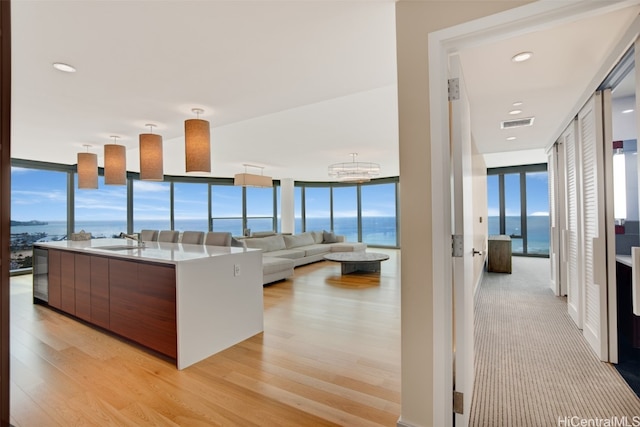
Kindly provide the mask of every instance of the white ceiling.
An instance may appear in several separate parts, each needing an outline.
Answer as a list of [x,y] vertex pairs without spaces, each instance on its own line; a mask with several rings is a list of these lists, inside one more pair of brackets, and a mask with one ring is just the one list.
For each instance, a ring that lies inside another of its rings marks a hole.
[[[264,166],[264,173],[277,178],[328,182],[327,167],[330,163],[350,161],[349,152],[359,152],[359,160],[381,163],[383,177],[399,175],[395,35],[395,5],[393,1],[115,1],[13,0],[12,5],[13,80],[12,107],[12,157],[75,165],[77,152],[85,150],[82,144],[91,144],[102,166],[102,146],[115,134],[127,148],[128,170],[138,171],[138,134],[149,131],[143,125],[154,122],[164,139],[165,174],[184,175],[183,120],[194,117],[191,108],[203,108],[212,128],[212,177],[230,177],[243,170],[243,163]],[[594,74],[605,55],[639,10],[630,8],[464,50],[460,54],[472,106],[472,131],[481,153],[541,149],[558,135],[553,135]],[[514,117],[507,115],[513,101],[524,101],[522,117],[536,116],[534,127],[516,131],[517,142],[506,142],[498,121]],[[512,55],[523,50],[534,50],[534,59],[520,65],[509,62]],[[78,71],[70,75],[51,68],[52,62],[71,63]]]

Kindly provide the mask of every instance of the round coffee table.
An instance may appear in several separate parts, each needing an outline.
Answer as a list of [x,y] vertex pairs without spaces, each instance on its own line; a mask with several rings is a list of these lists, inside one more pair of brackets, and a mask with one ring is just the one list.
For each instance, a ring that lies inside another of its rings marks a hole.
[[385,254],[379,253],[360,251],[355,251],[353,252],[333,252],[324,256],[325,260],[333,261],[341,263],[341,274],[344,275],[358,271],[371,272],[379,272],[381,261],[389,260],[389,256]]

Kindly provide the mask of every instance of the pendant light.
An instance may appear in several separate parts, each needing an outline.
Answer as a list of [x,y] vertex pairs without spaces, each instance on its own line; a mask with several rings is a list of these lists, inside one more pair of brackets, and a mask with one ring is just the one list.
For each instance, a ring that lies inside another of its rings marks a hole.
[[356,161],[357,153],[349,153],[353,160],[350,162],[336,163],[329,166],[328,171],[330,177],[337,179],[338,182],[353,182],[360,183],[367,182],[374,178],[380,174],[380,164],[369,162],[360,162]]
[[150,132],[141,134],[139,136],[140,168],[140,180],[163,181],[163,145],[162,136],[157,134],[152,134],[154,125],[153,123],[144,125],[150,127]]
[[106,144],[104,147],[104,181],[105,185],[126,185],[126,148],[122,145],[118,145],[117,142],[118,136],[111,136],[114,140],[114,144]]
[[210,137],[210,126],[208,121],[199,119],[199,115],[205,111],[196,107],[191,110],[196,114],[197,118],[185,120],[185,154],[186,172],[211,172]]
[[[273,186],[272,177],[263,175],[263,167],[247,164],[242,165],[246,168],[244,173],[235,174],[234,179],[234,185],[237,186],[252,187],[256,187],[265,188]],[[261,169],[261,175],[247,173],[247,167],[256,168]]]
[[90,145],[84,144],[83,146],[87,148],[87,152],[81,152],[77,154],[77,165],[78,185],[78,189],[98,189],[98,177],[97,154],[88,152]]

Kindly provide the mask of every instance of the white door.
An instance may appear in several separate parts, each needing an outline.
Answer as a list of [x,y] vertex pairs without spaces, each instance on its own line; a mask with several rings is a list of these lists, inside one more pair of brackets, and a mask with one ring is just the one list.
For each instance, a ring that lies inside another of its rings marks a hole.
[[607,89],[602,92],[603,125],[603,142],[605,197],[605,222],[606,226],[605,233],[607,237],[606,242],[606,261],[607,273],[606,300],[604,304],[606,312],[603,322],[608,324],[607,332],[608,338],[608,362],[618,363],[617,298],[615,219],[614,198],[613,143],[613,128],[611,108],[612,103],[611,96],[611,89]]
[[567,305],[569,314],[580,330],[582,326],[582,261],[580,184],[580,165],[575,126],[575,122],[572,122],[561,137],[565,150],[566,228],[561,236],[563,257],[561,268],[566,268],[567,278]]
[[474,377],[473,304],[473,225],[472,160],[470,118],[470,109],[458,56],[452,55],[449,62],[451,79],[457,80],[458,98],[450,101],[451,149],[452,162],[451,166],[452,182],[452,233],[462,238],[462,256],[453,256],[453,270],[454,292],[453,296],[454,320],[454,387],[456,392],[463,393],[463,403],[462,414],[455,414],[455,426],[468,426]]
[[567,277],[567,266],[562,261],[565,256],[566,248],[566,242],[564,238],[566,236],[567,224],[566,188],[565,187],[566,179],[565,144],[560,141],[555,144],[556,150],[556,199],[555,206],[557,214],[556,221],[558,244],[557,250],[559,255],[557,267],[559,284],[557,295],[567,295],[568,280]]
[[567,248],[567,227],[566,222],[567,216],[566,199],[565,146],[564,141],[565,137],[564,135],[547,151],[548,159],[549,193],[550,211],[550,267],[551,287],[557,297],[567,295],[567,271],[568,265],[565,261]]
[[559,208],[558,199],[559,179],[558,144],[554,144],[547,153],[548,163],[549,208],[550,212],[550,285],[556,296],[562,295],[560,273],[561,269],[560,256],[561,229],[559,223]]
[[585,105],[578,115],[578,133],[580,144],[582,175],[582,228],[584,301],[583,318],[583,335],[599,358],[604,361],[608,361],[607,284],[607,257],[605,209],[606,205],[605,190],[604,154],[601,93],[597,92]]

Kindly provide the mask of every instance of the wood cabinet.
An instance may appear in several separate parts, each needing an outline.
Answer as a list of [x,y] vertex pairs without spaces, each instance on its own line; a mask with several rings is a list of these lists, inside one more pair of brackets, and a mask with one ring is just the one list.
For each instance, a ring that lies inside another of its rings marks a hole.
[[123,336],[131,339],[141,344],[173,358],[177,357],[176,293],[175,280],[175,267],[169,266],[110,259],[109,264],[109,273],[111,330]]
[[91,256],[86,255],[76,254],[74,260],[74,265],[75,307],[75,315],[80,318],[86,321],[91,321],[91,276],[90,272],[91,266],[90,264]]
[[48,263],[49,273],[49,305],[81,319],[106,329],[170,357],[177,358],[176,283],[175,266],[162,264],[124,260],[50,249]]
[[70,252],[62,252],[60,255],[61,287],[61,294],[60,309],[70,314],[75,314],[75,254]]
[[60,309],[61,307],[61,277],[60,260],[62,251],[56,250],[48,250],[48,304],[53,307]]
[[34,275],[34,303],[41,302],[75,317],[175,360],[178,369],[183,369],[256,334],[264,330],[263,316],[262,255],[258,250],[251,249],[190,245],[188,249],[177,243],[150,242],[143,249],[130,241],[106,238],[83,241],[63,241],[34,243],[34,249],[39,251],[39,262],[43,271],[38,278]]
[[512,256],[511,237],[504,235],[491,235],[488,239],[488,272],[511,273],[512,271]]
[[109,259],[104,257],[91,256],[90,261],[90,278],[91,288],[90,295],[91,317],[90,322],[106,329],[110,329],[110,304],[109,300],[110,296],[109,283]]

